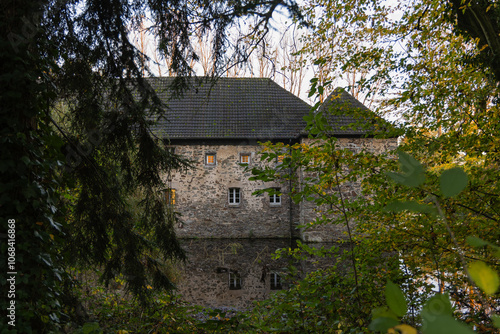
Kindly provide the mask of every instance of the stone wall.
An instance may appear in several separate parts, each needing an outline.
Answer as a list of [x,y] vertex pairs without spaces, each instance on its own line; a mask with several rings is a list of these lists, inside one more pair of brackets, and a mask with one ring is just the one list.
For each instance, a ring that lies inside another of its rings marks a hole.
[[[379,154],[393,150],[397,148],[397,138],[385,139],[359,138],[339,138],[337,143],[341,149],[347,148],[356,153],[363,151]],[[300,230],[300,237],[303,241],[310,242],[334,242],[339,240],[348,238],[348,234],[347,227],[345,223],[335,224],[318,225],[314,227]],[[300,203],[300,211],[299,225],[306,226],[312,222],[322,213],[328,210],[328,208],[317,207],[313,201],[304,201]],[[341,191],[347,199],[362,195],[359,182],[355,183],[345,184],[341,187]],[[307,145],[311,144],[313,140],[304,137],[302,142]],[[355,221],[350,221],[349,224],[351,228],[355,225]],[[305,175],[301,174],[300,178],[302,181]],[[336,191],[334,188],[332,191]]]
[[[191,144],[187,145],[175,145],[175,152],[194,162],[194,168],[184,172],[177,172],[171,176],[171,188],[175,189],[175,208],[181,215],[181,222],[176,228],[177,236],[181,238],[290,238],[290,202],[287,195],[288,190],[286,184],[252,181],[248,180],[251,175],[250,171],[245,171],[245,167],[240,165],[240,154],[246,154],[250,156],[249,167],[263,165],[258,160],[257,152],[261,149],[258,145],[232,144],[208,144],[200,145]],[[280,205],[271,204],[268,194],[256,196],[251,194],[256,190],[270,187],[280,188],[283,193]],[[239,188],[240,203],[232,206],[229,201],[229,188]],[[215,164],[209,165],[205,163],[206,154],[215,154]]]
[[[289,186],[288,182],[281,183],[275,182],[249,181],[252,173],[239,163],[241,154],[249,155],[249,167],[263,167],[259,154],[261,148],[258,144],[235,143],[215,144],[211,143],[197,144],[174,145],[176,153],[194,162],[194,168],[182,173],[178,172],[172,175],[170,185],[175,191],[175,208],[181,215],[181,221],[176,228],[177,236],[181,238],[283,238],[298,237],[307,242],[330,242],[347,238],[347,230],[345,224],[325,225],[300,230],[296,226],[309,224],[318,216],[318,209],[313,201],[305,201],[297,205],[291,203],[288,193]],[[339,138],[338,143],[340,148],[347,148],[359,153],[363,150],[377,154],[393,150],[397,147],[397,139]],[[282,193],[280,205],[271,204],[269,195],[265,194],[257,196],[251,194],[257,190],[271,187],[280,189]],[[349,197],[360,196],[360,183],[343,185],[342,192]],[[239,188],[240,204],[232,205],[229,199],[230,188]],[[206,154],[215,154],[215,163],[211,165],[206,163]],[[305,137],[302,142],[307,145],[313,141]],[[305,176],[300,174],[299,181]]]

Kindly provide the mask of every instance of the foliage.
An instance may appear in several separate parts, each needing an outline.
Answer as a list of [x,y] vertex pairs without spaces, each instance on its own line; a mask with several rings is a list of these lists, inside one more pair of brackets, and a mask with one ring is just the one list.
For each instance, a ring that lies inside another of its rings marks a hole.
[[[455,333],[473,333],[472,329],[457,321],[453,317],[453,313],[459,313],[464,311],[456,307],[452,307],[448,293],[443,294],[436,294],[425,303],[420,313],[422,320],[422,333],[441,333],[447,331]],[[454,233],[450,228],[447,219],[444,215],[439,202],[435,201],[436,211],[439,215],[440,221],[437,222],[445,225],[454,246],[459,255],[462,266],[462,271],[466,273],[471,283],[475,284],[487,295],[494,295],[499,286],[499,274],[485,263],[477,260],[467,264],[463,253],[458,244]],[[374,311],[373,318],[370,329],[382,332],[390,332],[391,328],[400,329],[404,325],[399,325],[399,318],[404,317],[407,312],[406,302],[403,292],[393,283],[389,281],[386,286],[386,301],[389,308],[382,312]],[[453,197],[458,195],[467,187],[468,181],[467,174],[460,168],[446,169],[440,176],[440,189],[444,197]],[[414,172],[423,173],[423,168],[418,161],[407,154],[400,152],[399,157],[400,165],[413,173],[404,175],[393,173],[388,174],[392,179],[401,184],[413,187],[421,186],[425,182],[425,178],[421,178],[418,182],[414,182]],[[500,247],[486,242],[479,238],[468,236],[469,243],[479,247],[489,245],[498,252]],[[406,202],[401,202],[392,208],[412,211],[420,214],[429,212],[418,207],[406,206]],[[500,328],[495,322],[495,316],[479,325],[482,331],[494,331],[494,327]],[[491,301],[478,294],[479,305],[482,310],[488,310]],[[407,325],[403,332],[414,333],[418,332],[413,327]]]
[[[5,310],[14,305],[14,312],[8,311],[10,318],[4,310],[2,322],[2,333],[17,332],[30,333],[36,329],[44,331],[65,320],[65,315],[61,313],[61,296],[63,292],[63,282],[66,278],[63,268],[62,256],[58,251],[63,241],[64,227],[60,219],[61,212],[57,209],[61,203],[59,189],[62,182],[61,177],[55,172],[61,164],[62,157],[59,151],[62,141],[47,124],[38,118],[46,113],[53,95],[47,88],[47,73],[52,71],[52,62],[43,59],[33,51],[31,45],[19,45],[15,53],[7,36],[14,26],[23,27],[21,18],[38,9],[37,3],[22,3],[10,5],[2,4],[2,18],[0,22],[0,63],[2,68],[0,80],[2,91],[0,98],[2,108],[0,113],[2,121],[0,150],[1,154],[0,216],[2,229],[2,241],[0,245],[2,260],[0,277],[2,289],[0,307]],[[43,48],[53,47],[49,40],[41,40],[39,46]],[[25,34],[36,35],[37,31],[25,30]],[[15,325],[7,328],[8,321]],[[8,284],[7,279],[14,283]]]
[[[370,271],[368,267],[358,269],[359,275],[356,282],[350,264],[349,254],[339,254],[338,250],[333,253],[327,253],[333,262],[330,267],[312,272],[303,279],[295,281],[289,289],[280,291],[274,294],[266,301],[256,302],[254,307],[242,321],[242,328],[248,333],[267,333],[271,332],[288,333],[337,333],[341,332],[352,333],[366,332],[371,319],[371,305],[383,303],[380,298],[386,269],[381,267],[379,272]],[[374,255],[371,265],[378,262]],[[396,280],[396,276],[391,276]],[[355,286],[359,283],[359,288]],[[369,256],[365,254],[361,256]]]
[[[104,267],[102,280],[109,283],[119,274],[123,274],[128,289],[145,302],[150,294],[147,286],[151,284],[157,289],[171,289],[173,284],[162,269],[162,262],[169,259],[183,259],[183,254],[173,231],[176,215],[166,209],[158,192],[166,188],[163,176],[172,170],[187,167],[186,162],[166,149],[165,143],[151,132],[149,126],[160,116],[164,107],[141,74],[151,72],[143,67],[144,57],[129,40],[129,30],[140,24],[143,16],[148,16],[153,22],[152,31],[159,36],[159,49],[171,59],[172,73],[179,75],[175,88],[178,93],[186,83],[180,76],[191,75],[190,60],[197,60],[188,38],[198,30],[203,34],[212,29],[214,37],[213,50],[219,69],[224,67],[228,31],[239,19],[254,15],[258,18],[254,31],[265,30],[274,10],[281,6],[298,15],[297,6],[290,2],[172,1],[39,1],[2,1],[0,24],[2,107],[2,157],[0,167],[2,173],[1,218],[4,223],[13,218],[16,222],[16,322],[19,327],[6,329],[29,333],[34,330],[41,332],[57,331],[72,314],[63,312],[64,306],[72,309],[76,302],[70,291],[71,281],[65,273],[65,267],[73,263]],[[139,218],[127,203],[138,192],[142,197],[140,203],[142,214]],[[8,270],[2,270],[1,277],[4,287]],[[2,242],[1,253],[6,254],[9,247]],[[0,305],[6,310],[9,300],[2,299]],[[246,55],[240,47],[238,55]]]
[[[456,220],[458,208],[452,207],[469,186],[469,178],[462,168],[453,167],[440,171],[426,168],[409,154],[398,151],[400,171],[394,171],[393,160],[364,152],[354,153],[340,146],[341,140],[326,138],[309,145],[266,144],[262,159],[272,161],[284,152],[288,152],[281,165],[261,169],[253,168],[254,178],[267,181],[292,180],[296,186],[289,193],[295,201],[312,201],[319,212],[317,219],[306,226],[300,226],[305,230],[325,224],[353,224],[347,238],[351,246],[343,259],[347,272],[335,268],[331,271],[313,273],[300,283],[257,306],[251,316],[255,331],[316,332],[315,324],[321,323],[323,332],[338,330],[367,331],[370,316],[374,318],[369,328],[375,331],[397,330],[414,334],[415,328],[423,324],[422,331],[431,333],[441,331],[445,328],[455,328],[456,332],[469,332],[469,328],[454,319],[452,315],[486,332],[493,330],[492,321],[485,311],[497,307],[498,301],[494,295],[498,287],[498,275],[489,265],[499,263],[489,253],[478,252],[469,246],[490,247],[497,252],[499,248],[495,243],[471,236],[468,229],[461,230]],[[435,314],[436,303],[449,303],[449,294],[455,302],[454,312]],[[379,299],[384,281],[392,277],[405,287],[404,293],[393,283],[387,283],[385,290],[386,303],[390,307],[378,306],[385,303]],[[389,254],[398,254],[398,258],[404,262],[382,269],[380,258],[386,258],[391,263]],[[363,190],[362,194],[350,199],[346,194],[351,189],[349,185],[359,181]],[[469,273],[470,278],[491,297],[472,293],[473,288],[464,271]],[[481,220],[473,231],[480,233],[485,225]],[[346,301],[341,296],[344,291],[351,291],[350,300]],[[432,233],[427,240],[421,233],[423,227]],[[312,248],[302,245],[303,252],[313,252]],[[327,306],[335,303],[333,316]],[[304,317],[296,310],[304,308]],[[443,294],[434,295],[436,289]],[[350,305],[347,309],[339,305]],[[396,187],[389,179],[397,182]]]
[[[401,268],[407,277],[399,282],[407,299],[409,314],[404,318],[407,324],[418,326],[420,322],[416,314],[436,288],[441,293],[448,292],[461,312],[455,315],[473,325],[480,331],[488,333],[491,322],[484,309],[477,306],[492,303],[491,309],[499,308],[494,295],[483,298],[474,293],[467,276],[463,274],[464,264],[458,260],[460,249],[473,269],[481,269],[483,279],[495,286],[494,271],[485,270],[482,263],[495,267],[499,260],[483,248],[475,248],[466,242],[472,236],[498,248],[499,201],[498,136],[498,81],[495,51],[498,40],[498,16],[498,4],[492,1],[464,2],[417,1],[394,3],[371,1],[310,1],[305,9],[314,27],[301,52],[316,59],[316,65],[327,67],[329,76],[313,78],[311,94],[325,94],[332,82],[346,72],[364,72],[352,86],[368,95],[378,93],[379,111],[393,117],[403,131],[400,149],[412,155],[400,153],[401,169],[398,173],[393,159],[378,158],[366,153],[346,154],[341,146],[331,150],[333,139],[328,138],[328,113],[315,112],[308,117],[315,135],[323,140],[301,148],[284,148],[291,150],[288,168],[316,172],[313,177],[302,179],[306,184],[291,196],[297,200],[313,202],[318,205],[329,204],[338,210],[326,208],[312,226],[320,224],[359,222],[355,228],[358,236],[350,237],[364,247],[396,253],[402,260]],[[356,199],[342,202],[341,194],[347,190],[347,180],[360,184],[363,193]],[[255,172],[256,177],[270,178],[274,174],[270,171]],[[336,199],[328,194],[329,184],[339,190]],[[274,177],[288,178],[293,176],[275,172]],[[365,259],[353,255],[359,265]],[[399,184],[390,183],[387,176],[394,178]],[[269,151],[282,148],[268,145]],[[441,223],[444,218],[449,226]]]
[[74,289],[84,307],[88,311],[86,323],[80,325],[74,324],[66,326],[66,330],[73,333],[91,333],[95,334],[102,333],[203,333],[211,332],[218,333],[236,332],[238,321],[238,315],[226,315],[226,311],[207,309],[197,306],[192,306],[185,303],[176,294],[156,291],[149,287],[154,296],[150,304],[146,307],[140,304],[137,299],[123,289],[124,280],[117,278],[113,281],[112,287],[107,288],[94,279],[90,279],[85,274],[80,281],[82,283]]
[[[228,29],[241,17],[256,15],[255,31],[266,31],[273,11],[281,5],[298,15],[297,8],[292,2],[126,1],[24,1],[2,2],[0,26],[2,105],[2,170],[1,220],[16,220],[16,316],[19,332],[56,330],[70,315],[63,306],[73,307],[74,299],[69,292],[70,281],[64,269],[73,256],[82,263],[105,266],[103,279],[108,282],[122,272],[130,290],[145,300],[149,282],[160,289],[172,286],[160,263],[166,259],[183,257],[172,230],[176,215],[166,214],[157,192],[165,187],[161,174],[187,165],[169,152],[149,130],[150,121],[159,116],[162,106],[146,80],[141,80],[143,55],[128,41],[128,29],[140,23],[143,12],[152,18],[160,49],[172,60],[172,71],[179,75],[190,74],[189,60],[196,60],[188,38],[196,31],[214,30],[214,56],[223,60]],[[393,7],[373,1],[312,1],[305,12],[316,30],[303,52],[320,52],[315,64],[329,66],[329,72],[360,71],[364,74],[356,84],[368,94],[376,90],[385,98],[381,109],[400,112],[405,131],[402,148],[428,167],[425,182],[418,166],[411,163],[398,175],[403,185],[391,184],[381,170],[394,173],[395,162],[366,152],[339,151],[334,138],[306,147],[270,146],[269,160],[288,150],[279,177],[287,179],[299,168],[309,168],[304,189],[295,188],[291,195],[295,201],[311,200],[318,206],[317,224],[338,223],[346,226],[350,241],[349,262],[353,272],[350,280],[362,324],[339,321],[341,327],[366,325],[364,300],[376,305],[359,287],[373,266],[369,254],[396,254],[404,261],[402,274],[389,270],[378,281],[397,276],[396,282],[404,287],[409,312],[425,303],[420,291],[431,292],[427,279],[437,280],[440,292],[447,290],[463,312],[455,315],[480,328],[490,323],[471,291],[467,276],[459,274],[463,264],[456,260],[459,248],[467,259],[480,260],[469,267],[479,275],[478,285],[494,292],[495,275],[482,264],[495,265],[498,259],[483,248],[498,247],[500,214],[499,185],[498,57],[499,5],[491,1],[438,1],[424,0],[398,4]],[[126,203],[139,187],[144,215],[137,220]],[[362,184],[363,196],[348,199],[343,196],[351,184]],[[277,177],[275,169],[254,173],[267,181]],[[324,77],[316,88],[320,94],[334,77]],[[465,242],[471,235],[486,244],[477,248]],[[470,180],[464,190],[459,170],[460,165]],[[248,53],[235,46],[237,59],[247,59]],[[325,134],[320,116],[317,134]],[[433,224],[436,216],[450,224]],[[7,270],[3,267],[0,278],[5,283]],[[2,254],[7,253],[8,244],[1,243]],[[351,233],[356,218],[358,234]],[[394,202],[390,212],[381,209]],[[64,192],[70,194],[66,201],[61,200]],[[421,187],[405,188],[415,182]],[[7,308],[6,300],[2,299],[0,306]],[[177,89],[186,83],[179,79]],[[415,325],[419,319],[408,319]]]
[[[282,169],[253,170],[255,178],[267,181],[283,179],[295,181],[291,196],[297,202],[311,202],[317,207],[318,217],[303,229],[318,228],[325,224],[345,224],[352,246],[351,264],[359,278],[366,259],[361,255],[360,248],[384,254],[397,254],[401,261],[400,274],[397,284],[402,286],[407,305],[403,321],[406,326],[420,327],[419,310],[430,302],[435,290],[443,294],[447,292],[461,312],[453,315],[482,332],[492,331],[492,321],[485,310],[494,310],[499,307],[495,295],[485,296],[472,293],[474,289],[464,271],[467,265],[458,260],[460,253],[481,275],[480,284],[496,287],[493,270],[486,270],[482,263],[492,266],[498,265],[498,260],[483,248],[474,248],[466,242],[473,236],[498,248],[499,204],[498,137],[492,134],[498,132],[498,81],[489,62],[477,61],[493,50],[456,28],[457,8],[450,3],[433,1],[416,1],[394,5],[370,1],[313,1],[307,5],[309,17],[316,28],[306,41],[303,52],[317,59],[317,66],[329,66],[330,76],[313,79],[311,94],[324,94],[333,80],[344,72],[366,70],[354,85],[368,94],[380,93],[381,109],[396,114],[403,133],[400,149],[412,154],[399,153],[402,169],[397,172],[394,157],[373,155],[367,151],[351,152],[336,139],[330,137],[329,110],[314,111],[307,119],[311,125],[311,133],[321,140],[311,140],[309,145],[285,146],[266,144],[265,160],[281,152],[289,152]],[[478,6],[467,3],[459,9],[467,16],[483,5],[481,15],[488,12],[490,22],[498,21],[497,4],[485,1]],[[393,316],[389,328],[395,326],[404,308],[393,306]],[[361,190],[353,199],[347,196],[354,187]],[[452,327],[455,322],[449,313],[444,323]],[[381,319],[387,310],[383,308],[378,311]],[[405,327],[397,329],[404,332],[410,329]],[[427,314],[421,314],[425,323]],[[398,184],[389,181],[391,176]]]
[[[273,296],[270,304],[263,303],[253,313],[252,323],[260,324],[258,328],[264,332],[272,330],[287,332],[318,332],[318,323],[322,324],[319,330],[324,332],[347,331],[366,331],[370,321],[372,305],[379,305],[383,302],[380,298],[385,281],[389,278],[399,281],[404,281],[411,278],[398,270],[398,259],[390,245],[374,242],[370,236],[377,236],[381,232],[378,225],[374,225],[369,214],[380,210],[382,203],[372,201],[372,195],[357,188],[371,178],[381,177],[380,169],[387,168],[387,162],[383,155],[376,155],[361,148],[358,153],[343,146],[344,142],[335,138],[326,136],[319,140],[313,140],[309,143],[288,145],[266,143],[260,159],[271,162],[286,152],[283,162],[276,166],[272,164],[262,169],[252,168],[253,179],[268,181],[292,183],[290,195],[295,202],[302,202],[305,208],[310,201],[316,218],[299,227],[305,232],[309,229],[322,228],[323,225],[339,225],[345,232],[345,242],[344,251],[340,253],[328,253],[332,262],[339,261],[332,269],[311,274],[289,291]],[[370,231],[364,234],[355,233],[355,221],[359,224],[366,219],[366,224],[372,224]],[[299,243],[301,251],[307,254],[315,251],[306,245]],[[295,312],[297,305],[304,308],[304,314]],[[280,312],[286,315],[284,319],[279,317]],[[325,119],[324,128],[329,128]],[[297,301],[303,300],[304,306]],[[265,189],[260,192],[273,190]],[[322,120],[317,119],[317,124]]]

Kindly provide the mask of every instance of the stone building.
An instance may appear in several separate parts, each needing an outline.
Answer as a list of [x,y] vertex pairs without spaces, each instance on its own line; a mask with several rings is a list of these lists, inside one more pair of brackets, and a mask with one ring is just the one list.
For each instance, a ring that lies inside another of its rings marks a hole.
[[[249,181],[250,173],[245,167],[264,166],[259,157],[260,147],[259,142],[282,142],[286,144],[307,143],[306,123],[303,117],[309,114],[311,106],[267,78],[221,78],[214,82],[201,78],[193,79],[191,87],[178,98],[171,98],[169,91],[173,78],[154,78],[149,80],[167,106],[164,117],[157,121],[154,129],[176,153],[192,161],[195,168],[166,176],[170,188],[165,198],[175,205],[176,210],[181,214],[180,223],[175,229],[179,238],[282,238],[299,237],[307,241],[329,241],[341,237],[341,232],[327,233],[323,230],[300,231],[296,227],[313,218],[314,211],[309,204],[294,205],[288,195],[289,185],[270,182]],[[345,127],[355,120],[347,116],[338,115],[333,118],[333,135],[339,138],[339,143],[347,147],[380,151],[395,148],[395,139],[382,140],[364,137],[366,130],[351,130]],[[346,92],[338,91],[328,98],[325,107],[330,103],[340,103],[369,112],[363,105]],[[255,190],[276,187],[277,195],[251,195]]]

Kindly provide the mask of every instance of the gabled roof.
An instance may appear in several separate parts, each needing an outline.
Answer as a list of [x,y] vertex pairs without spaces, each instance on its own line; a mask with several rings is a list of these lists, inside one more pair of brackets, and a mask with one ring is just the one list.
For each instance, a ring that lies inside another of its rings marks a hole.
[[[311,106],[268,78],[219,78],[215,80],[207,77],[194,77],[187,79],[188,87],[180,94],[174,94],[172,89],[174,81],[173,77],[147,78],[147,80],[165,106],[163,114],[155,119],[155,123],[152,127],[153,132],[160,137],[168,139],[247,139],[262,140],[297,139],[302,135],[308,135],[305,131],[306,123],[303,117],[309,115]],[[370,134],[378,130],[387,131],[388,123],[376,115],[351,95],[344,90],[338,88],[328,96],[318,110],[326,115],[330,128],[328,132],[333,136],[353,136],[357,137]]]
[[190,88],[179,97],[173,97],[170,88],[174,79],[169,77],[147,79],[160,98],[166,105],[165,113],[157,121],[152,130],[162,138],[177,139],[229,139],[233,138],[252,139],[277,139],[298,138],[305,126],[304,116],[309,114],[311,106],[291,93],[281,87],[270,79],[264,78],[220,78],[215,81],[206,78],[190,78]]
[[359,136],[379,134],[383,132],[386,133],[392,127],[388,122],[378,116],[350,94],[341,88],[336,88],[325,100],[322,105],[318,108],[318,112],[324,113],[329,127],[328,132],[334,136]]

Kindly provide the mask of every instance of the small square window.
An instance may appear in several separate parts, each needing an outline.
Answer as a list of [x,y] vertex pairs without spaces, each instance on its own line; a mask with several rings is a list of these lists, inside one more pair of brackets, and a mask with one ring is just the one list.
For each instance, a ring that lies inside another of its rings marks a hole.
[[176,200],[176,190],[171,188],[163,191],[163,195],[165,203],[168,205],[174,205]]
[[228,200],[230,205],[239,205],[241,197],[240,196],[240,188],[230,188],[229,190],[228,197],[229,195]]
[[214,153],[207,153],[205,157],[205,164],[208,165],[216,165],[216,154]]
[[280,188],[274,188],[272,189],[276,192],[274,193],[269,195],[270,203],[272,205],[281,205],[281,199]]
[[243,164],[249,164],[250,162],[250,155],[245,153],[242,153],[240,156],[240,163]]

